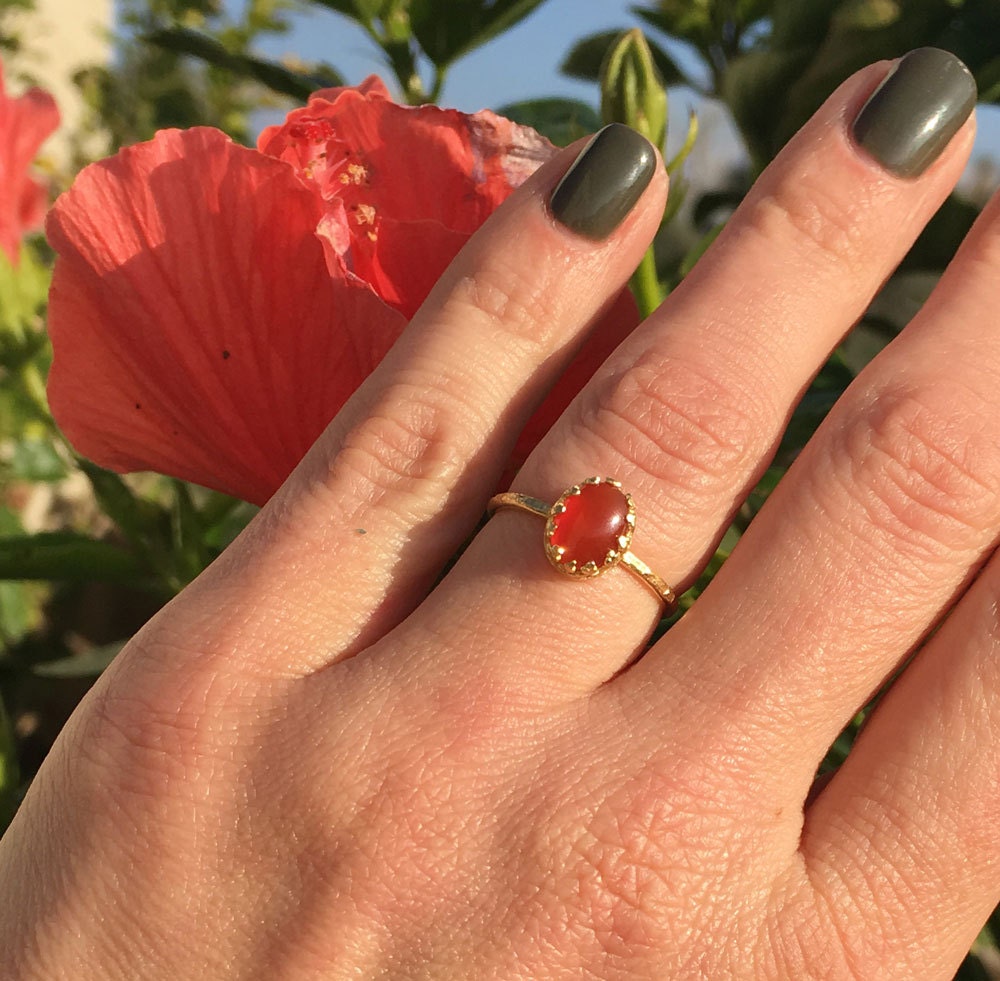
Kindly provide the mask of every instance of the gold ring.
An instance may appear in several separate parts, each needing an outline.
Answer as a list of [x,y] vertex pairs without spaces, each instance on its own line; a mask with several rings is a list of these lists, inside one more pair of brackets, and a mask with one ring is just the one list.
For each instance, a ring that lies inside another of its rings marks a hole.
[[487,513],[491,515],[501,508],[512,508],[545,518],[544,549],[549,562],[562,574],[579,580],[598,576],[617,566],[622,566],[648,586],[665,605],[668,615],[676,610],[677,598],[672,588],[629,550],[635,527],[635,507],[630,495],[622,490],[622,484],[611,478],[591,477],[568,489],[552,504],[524,494],[509,492],[496,495],[488,502]]

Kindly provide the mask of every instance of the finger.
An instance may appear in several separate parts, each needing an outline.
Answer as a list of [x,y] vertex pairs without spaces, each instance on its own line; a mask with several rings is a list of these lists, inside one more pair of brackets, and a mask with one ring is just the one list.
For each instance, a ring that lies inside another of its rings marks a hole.
[[[724,700],[733,737],[745,742],[751,732],[754,750],[748,762],[802,801],[817,764],[841,728],[919,642],[967,586],[977,567],[995,546],[1000,525],[1000,423],[996,410],[997,379],[1000,375],[1000,338],[993,327],[1000,290],[1000,197],[986,208],[926,305],[904,332],[866,368],[843,396],[742,539],[724,568],[656,658],[663,666],[694,648],[713,650],[714,654],[679,682],[691,696],[697,679],[699,711],[717,716]],[[740,695],[734,694],[732,678],[740,678]]]
[[865,930],[842,929],[859,977],[952,977],[983,923],[1000,899],[1000,851],[996,833],[1000,807],[1000,643],[997,618],[1000,562],[994,558],[940,630],[899,678],[869,720],[847,760],[808,811],[801,843],[813,887],[820,891],[833,916],[860,923],[856,910],[878,909],[881,916]]
[[[971,127],[963,130],[934,165],[917,179],[899,178],[858,147],[849,124],[890,68],[885,64],[865,69],[841,86],[763,175],[711,250],[663,307],[615,353],[524,467],[515,489],[551,502],[568,486],[590,475],[616,476],[634,496],[638,511],[633,551],[665,579],[681,587],[690,582],[767,461],[802,390],[847,328],[854,322],[958,178],[972,140]],[[587,583],[571,584],[551,570],[541,550],[542,521],[502,510],[479,537],[456,578],[425,605],[428,632],[440,635],[453,607],[476,608],[478,593],[487,592],[521,654],[504,658],[510,672],[535,679],[552,698],[587,691],[610,676],[644,643],[660,609],[653,594],[621,570]],[[473,639],[462,644],[458,660],[483,647]],[[962,118],[946,114],[952,130],[943,131],[939,149]],[[455,669],[446,658],[439,670]]]
[[[460,253],[387,357],[343,409],[255,523],[187,602],[201,595],[215,608],[214,583],[241,597],[233,615],[265,623],[269,636],[284,638],[274,657],[291,671],[327,664],[383,633],[409,611],[473,527],[528,416],[580,346],[587,331],[615,301],[656,230],[664,205],[667,177],[651,145],[625,126],[606,127],[585,149],[578,143],[540,170],[498,210]],[[548,200],[574,158],[580,158],[551,205]],[[301,650],[301,657],[288,654],[288,642]]]

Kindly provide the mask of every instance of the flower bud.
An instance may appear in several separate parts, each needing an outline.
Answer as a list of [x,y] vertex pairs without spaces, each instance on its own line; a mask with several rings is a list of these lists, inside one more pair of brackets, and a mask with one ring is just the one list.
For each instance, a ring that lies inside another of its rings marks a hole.
[[601,110],[604,123],[619,122],[632,127],[662,150],[665,138],[667,125],[667,96],[662,79],[655,65],[650,48],[641,30],[636,28],[622,34],[610,49],[602,66],[601,75]]

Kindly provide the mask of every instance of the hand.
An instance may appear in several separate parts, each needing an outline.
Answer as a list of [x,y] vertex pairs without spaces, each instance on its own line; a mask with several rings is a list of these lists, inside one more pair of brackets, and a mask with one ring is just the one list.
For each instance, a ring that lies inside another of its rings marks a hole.
[[[648,588],[621,568],[582,584],[556,574],[541,549],[542,520],[507,509],[492,518],[436,589],[426,593],[482,514],[519,427],[640,259],[664,208],[667,178],[646,144],[610,129],[548,202],[581,144],[547,164],[473,237],[393,350],[242,537],[129,644],[70,721],[0,847],[0,941],[10,978],[789,979],[948,979],[999,896],[996,826],[1000,797],[1000,666],[996,610],[1000,566],[989,558],[1000,528],[1000,336],[994,328],[1000,270],[1000,201],[990,205],[919,316],[845,394],[695,606],[639,660],[662,607]],[[588,475],[616,476],[639,508],[634,552],[680,591],[693,581],[769,459],[798,397],[956,182],[973,140],[971,79],[953,58],[923,51],[908,58],[854,123],[891,66],[874,65],[846,81],[768,169],[710,251],[665,304],[622,345],[528,460],[513,489],[549,501]],[[906,661],[845,765],[821,791],[812,787],[819,760],[858,706]]]

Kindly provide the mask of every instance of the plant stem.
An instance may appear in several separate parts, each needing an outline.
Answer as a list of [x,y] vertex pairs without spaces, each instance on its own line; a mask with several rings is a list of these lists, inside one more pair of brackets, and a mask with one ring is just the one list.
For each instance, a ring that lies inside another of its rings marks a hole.
[[630,282],[633,292],[637,300],[641,316],[644,320],[662,303],[663,293],[657,275],[653,249],[652,245],[644,255]]
[[435,67],[435,74],[432,88],[427,100],[430,103],[438,103],[445,80],[447,72],[447,67]]

